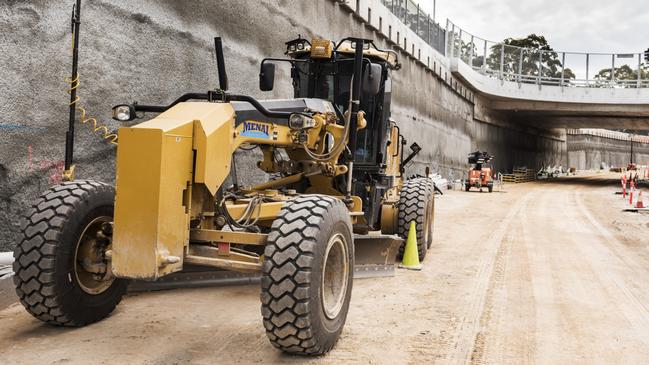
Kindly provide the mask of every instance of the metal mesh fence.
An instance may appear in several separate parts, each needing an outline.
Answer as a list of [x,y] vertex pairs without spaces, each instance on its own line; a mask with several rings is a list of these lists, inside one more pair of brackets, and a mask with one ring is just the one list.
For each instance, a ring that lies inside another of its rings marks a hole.
[[414,0],[382,0],[383,4],[406,25],[414,32],[425,42],[445,56],[446,48],[444,42],[446,35],[446,31],[437,23],[427,13],[420,9],[419,5]]

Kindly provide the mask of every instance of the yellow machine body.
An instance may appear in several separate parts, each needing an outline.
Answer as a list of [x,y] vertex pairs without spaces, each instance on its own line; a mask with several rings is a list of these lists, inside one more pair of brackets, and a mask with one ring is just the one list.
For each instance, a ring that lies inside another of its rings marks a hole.
[[[228,175],[233,141],[234,111],[230,104],[200,103],[182,103],[150,121],[128,128],[120,128],[119,133],[120,141],[117,154],[115,222],[112,251],[112,265],[114,274],[122,277],[153,279],[181,269],[184,250],[189,241],[190,199],[192,180],[205,184],[210,190],[218,188]],[[196,171],[194,171],[194,151],[196,151]]]
[[[246,121],[235,128],[235,112],[230,103],[187,102],[178,104],[154,119],[132,127],[120,129],[116,172],[116,197],[113,240],[111,252],[113,273],[119,277],[153,280],[182,269],[184,257],[188,255],[191,236],[190,220],[214,216],[214,196],[229,174],[232,156],[237,148],[245,142],[268,146],[295,146],[296,132],[285,126],[259,121]],[[339,141],[345,137],[341,132],[342,127],[325,121],[323,117],[315,116],[316,126],[307,132],[307,140],[300,143],[317,150],[320,132],[324,129]],[[257,214],[266,219],[281,208],[281,201],[261,204]],[[246,204],[230,204],[228,210],[233,217],[241,216]],[[346,172],[344,168],[333,163],[322,168],[334,175]],[[355,203],[351,211],[362,211],[362,205],[357,197],[353,197]],[[251,190],[263,190],[271,188],[267,183]],[[212,229],[208,219],[202,229]],[[287,179],[302,179],[302,173]],[[339,156],[334,156],[331,161],[336,161]]]
[[[246,120],[237,125],[233,105],[223,102],[180,102],[149,121],[119,130],[116,169],[116,197],[112,243],[110,250],[112,272],[116,277],[153,280],[182,269],[185,262],[247,272],[261,269],[262,256],[229,249],[229,245],[265,245],[265,234],[222,229],[225,225],[249,220],[253,212],[256,224],[268,227],[291,197],[278,192],[277,188],[308,180],[308,186],[303,193],[328,195],[345,199],[353,225],[366,225],[362,199],[357,196],[344,196],[334,182],[336,177],[350,172],[348,166],[338,162],[348,142],[351,113],[345,114],[344,127],[334,111],[313,113],[301,124],[290,124],[293,128],[262,120]],[[236,199],[221,197],[219,192],[231,169],[233,155],[239,146],[246,143],[260,147],[264,157],[257,167],[268,173],[282,173],[284,177],[256,186],[240,189]],[[392,188],[385,193],[381,201],[381,231],[391,234],[396,231],[397,205],[402,184],[400,167],[402,156],[398,128],[393,123],[390,127],[390,143],[386,151],[386,174],[393,179]],[[331,58],[333,42],[313,41],[312,58]],[[380,58],[397,68],[396,55],[386,51],[368,50],[368,56]],[[275,147],[284,148],[290,162],[275,160]],[[361,110],[356,119],[356,129],[366,128],[367,123]],[[341,46],[339,52],[352,53],[352,43]]]

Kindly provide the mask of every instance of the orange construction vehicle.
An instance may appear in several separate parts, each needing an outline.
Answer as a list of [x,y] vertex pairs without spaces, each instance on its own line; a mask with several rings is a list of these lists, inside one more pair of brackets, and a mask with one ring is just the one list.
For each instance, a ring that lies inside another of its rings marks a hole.
[[486,187],[491,194],[493,190],[492,166],[483,167],[483,165],[490,163],[494,157],[485,152],[476,151],[468,155],[468,161],[472,166],[469,172],[469,176],[465,183],[465,189],[467,192],[473,187],[477,187],[482,193],[482,188]]

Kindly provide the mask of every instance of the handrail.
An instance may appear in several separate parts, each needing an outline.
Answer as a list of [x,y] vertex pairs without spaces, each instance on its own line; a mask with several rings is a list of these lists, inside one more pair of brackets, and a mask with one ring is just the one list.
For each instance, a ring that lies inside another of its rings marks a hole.
[[521,47],[490,41],[467,32],[447,19],[446,30],[447,37],[446,53],[449,57],[459,59],[481,74],[504,81],[514,82],[520,84],[536,84],[540,87],[545,86],[603,88],[649,88],[649,65],[644,60],[644,52],[626,53],[592,53],[560,51]]

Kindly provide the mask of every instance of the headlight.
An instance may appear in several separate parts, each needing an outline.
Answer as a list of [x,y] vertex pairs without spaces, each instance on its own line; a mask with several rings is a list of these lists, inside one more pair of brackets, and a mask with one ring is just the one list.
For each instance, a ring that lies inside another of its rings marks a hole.
[[[366,42],[364,42],[363,45],[363,49],[365,50],[369,50],[370,48],[370,43]],[[356,42],[354,41],[351,42],[351,47],[352,49],[356,49]]]
[[290,129],[297,130],[301,130],[315,127],[315,120],[312,118],[303,114],[299,114],[295,113],[290,115],[288,124]]
[[118,105],[112,108],[112,116],[115,120],[124,122],[134,120],[136,115],[133,105]]

